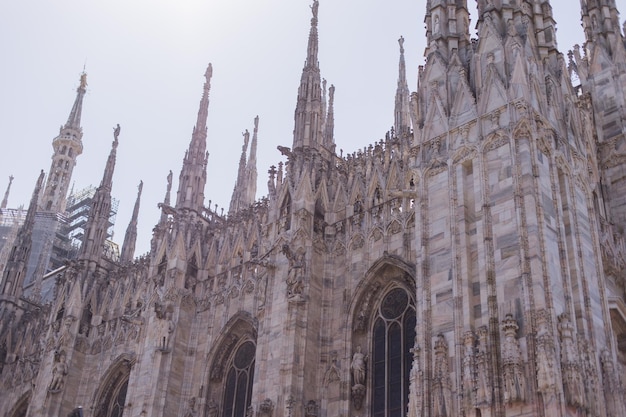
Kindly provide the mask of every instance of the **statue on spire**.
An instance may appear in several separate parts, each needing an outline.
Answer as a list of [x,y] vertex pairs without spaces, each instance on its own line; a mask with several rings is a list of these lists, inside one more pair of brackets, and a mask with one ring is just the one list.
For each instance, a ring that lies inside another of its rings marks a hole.
[[81,89],[85,89],[86,88],[88,84],[87,83],[87,74],[83,71],[80,77],[80,87]]
[[207,82],[211,79],[212,75],[212,65],[210,62],[209,64],[206,71],[204,75],[207,80]]
[[317,20],[318,16],[319,2],[318,0],[314,0],[313,4],[311,7],[313,16],[314,17],[312,18]]
[[114,140],[117,141],[118,141],[118,137],[121,129],[119,124],[118,123],[114,129]]
[[403,53],[405,52],[404,47],[404,39],[402,35],[398,40],[398,42],[400,46],[400,52]]

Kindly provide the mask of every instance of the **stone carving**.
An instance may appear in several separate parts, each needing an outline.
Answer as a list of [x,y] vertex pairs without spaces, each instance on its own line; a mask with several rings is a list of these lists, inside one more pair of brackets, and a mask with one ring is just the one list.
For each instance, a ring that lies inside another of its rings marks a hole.
[[481,407],[486,406],[490,406],[492,401],[490,374],[488,371],[489,362],[488,349],[487,351],[488,330],[486,326],[481,326],[478,330],[478,337],[479,341],[478,346],[478,351],[476,355],[476,406]]
[[331,358],[331,364],[325,373],[324,380],[324,385],[327,386],[333,382],[337,382],[341,380],[337,363],[337,352],[335,351],[330,352]]
[[602,368],[602,373],[604,388],[604,393],[606,404],[607,416],[614,417],[623,416],[620,398],[623,398],[623,394],[620,385],[619,377],[616,372],[611,353],[607,350],[603,350],[600,357]]
[[196,397],[192,397],[188,400],[187,407],[187,412],[185,413],[185,417],[195,417],[197,414],[196,408],[196,404],[197,400]]
[[288,276],[286,280],[287,286],[287,298],[291,301],[303,301],[303,293],[304,285],[303,281],[305,270],[305,264],[304,253],[299,254],[292,252],[288,244],[284,244],[282,247],[282,253],[285,255],[289,262]]
[[564,392],[566,401],[570,406],[577,407],[584,407],[584,390],[579,361],[579,357],[577,349],[574,343],[574,327],[569,319],[568,313],[563,313],[558,317],[559,321],[558,329],[559,329],[561,341],[561,361]]
[[267,398],[261,402],[257,413],[257,417],[272,417],[273,412],[274,408],[274,404],[272,400],[268,398]]
[[214,402],[216,401],[210,399],[206,406],[207,413],[207,417],[217,417],[219,409],[218,405]]
[[352,359],[351,368],[353,379],[355,385],[364,385],[365,381],[366,371],[366,355],[362,354],[362,349],[360,345],[358,345]]
[[362,353],[361,345],[358,345],[352,359],[351,366],[350,366],[353,379],[352,396],[353,403],[356,410],[360,410],[362,406],[366,391],[365,383],[366,375],[366,366],[367,356]]
[[355,320],[354,327],[354,332],[364,332],[367,328],[368,322],[368,318],[371,313],[371,302],[372,298],[378,291],[380,287],[380,283],[375,283],[367,292],[364,300],[359,311]]
[[417,335],[415,338],[414,347],[410,349],[413,356],[413,361],[410,373],[410,385],[411,401],[413,398],[415,402],[414,404],[410,403],[409,408],[415,411],[413,413],[409,412],[409,415],[416,416],[422,416],[423,405],[422,382],[423,373],[420,367],[420,357],[421,349],[418,344]]
[[475,349],[476,337],[473,331],[466,331],[463,337],[463,348],[462,371],[463,399],[463,406],[467,411],[471,410],[476,402],[475,399],[476,366],[475,361]]
[[544,309],[537,311],[536,358],[538,390],[544,395],[546,400],[554,395],[556,387],[556,377],[555,360],[553,336],[549,328],[549,312]]
[[317,403],[313,400],[309,400],[305,407],[305,417],[317,417],[318,415],[318,407]]
[[448,363],[449,359],[447,341],[443,335],[439,334],[435,342],[435,360],[433,380],[433,417],[450,417],[454,415],[452,409],[452,403],[451,382]]
[[54,364],[52,370],[52,379],[49,386],[48,391],[52,393],[60,392],[64,388],[65,377],[68,372],[68,366],[66,362],[66,355],[64,351],[60,351],[62,352],[55,353]]
[[504,397],[505,403],[510,404],[525,401],[525,391],[526,387],[525,378],[523,372],[523,364],[519,341],[515,338],[519,327],[516,321],[511,314],[507,314],[501,325],[504,335],[504,339],[502,349],[502,356],[504,391]]

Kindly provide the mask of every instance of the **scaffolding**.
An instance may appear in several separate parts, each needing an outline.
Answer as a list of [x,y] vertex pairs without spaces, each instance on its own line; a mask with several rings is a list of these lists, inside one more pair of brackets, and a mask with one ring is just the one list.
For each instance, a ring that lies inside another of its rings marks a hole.
[[[68,222],[67,234],[73,247],[78,248],[81,246],[85,232],[85,228],[88,220],[93,198],[97,188],[93,186],[89,186],[76,192],[72,192],[68,198],[67,210]],[[113,235],[113,230],[120,201],[112,197],[111,202],[111,210],[109,215],[107,231],[107,239],[111,239]]]

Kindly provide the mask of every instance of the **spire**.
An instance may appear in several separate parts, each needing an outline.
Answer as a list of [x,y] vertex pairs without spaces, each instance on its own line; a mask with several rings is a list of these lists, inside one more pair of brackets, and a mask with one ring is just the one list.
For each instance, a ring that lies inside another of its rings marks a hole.
[[398,81],[395,102],[395,107],[394,128],[397,135],[401,137],[409,132],[410,126],[410,107],[409,109],[410,93],[406,77],[406,67],[404,53],[404,39],[402,35],[398,41],[400,48],[399,71]]
[[250,136],[247,128],[243,134],[244,141],[240,158],[239,166],[238,170],[238,174],[231,199],[229,209],[229,213],[233,213],[237,211],[242,208],[241,205],[243,202],[243,195],[242,197],[244,182],[244,178],[246,170],[246,160],[247,150],[249,143],[249,138]]
[[85,260],[98,261],[103,253],[105,243],[108,236],[109,221],[111,210],[111,199],[112,179],[114,171],[116,159],[116,153],[119,142],[118,138],[120,131],[119,123],[114,130],[114,139],[104,172],[102,180],[93,197],[85,230],[85,234],[80,253],[80,258]]
[[191,142],[183,160],[183,167],[180,174],[176,206],[178,208],[184,208],[199,211],[203,208],[204,200],[204,190],[206,182],[206,169],[208,157],[206,150],[207,127],[206,123],[208,114],[210,85],[212,74],[212,65],[209,64],[205,73],[205,80],[203,94],[200,104],[197,121],[193,131]]
[[581,18],[587,44],[587,49],[590,50],[590,45],[599,44],[605,47],[612,56],[617,45],[617,41],[621,39],[621,29],[619,21],[619,13],[616,6],[615,0],[581,0]]
[[0,209],[6,209],[8,202],[8,198],[10,191],[11,186],[14,178],[11,174],[9,177],[9,183],[6,190],[2,201],[0,205]]
[[257,172],[257,158],[258,134],[259,116],[257,115],[254,120],[254,126],[249,158],[246,167],[246,179],[247,183],[246,190],[246,200],[248,205],[252,205],[256,198],[256,190],[258,173]]
[[[467,4],[467,0],[442,0],[432,3],[428,1],[425,8],[427,8],[425,17],[427,44],[425,55],[426,56],[438,51],[447,60],[455,50],[464,61],[469,60],[470,46],[469,21],[469,14]],[[486,1],[493,2],[493,0],[487,0]]]
[[52,145],[54,151],[46,185],[41,202],[41,210],[55,212],[64,212],[66,207],[66,199],[73,170],[76,164],[76,159],[83,151],[81,122],[82,106],[87,84],[87,76],[84,71],[81,76],[76,98],[66,124],[60,128],[59,135],[53,140]]
[[44,171],[41,170],[34,189],[26,216],[25,220],[16,237],[14,245],[3,274],[2,287],[2,295],[20,298],[22,291],[23,281],[26,275],[26,271],[32,245],[32,236],[37,208],[37,204],[44,179]]
[[82,110],[83,98],[86,92],[87,82],[87,75],[84,71],[80,77],[80,83],[77,89],[77,95],[73,106],[67,121],[64,127],[66,129],[70,129],[81,130],[80,121],[81,123],[81,116]]
[[138,192],[131,219],[127,228],[120,258],[122,264],[131,262],[133,259],[136,245],[137,235],[137,227],[140,202],[143,186],[143,181],[140,181],[138,188]]
[[[239,164],[238,177],[233,192],[229,208],[229,213],[231,214],[248,207],[253,204],[256,197],[256,188],[257,176],[256,159],[258,135],[258,128],[259,118],[257,115],[254,120],[254,127],[252,139],[252,143],[250,145],[250,135],[248,129],[243,133],[244,143],[242,147],[242,151]],[[246,159],[249,144],[250,146],[250,157]]]
[[326,118],[325,129],[324,134],[325,142],[325,146],[329,149],[334,152],[335,143],[334,138],[334,100],[335,86],[331,84],[329,91],[328,112]]
[[302,73],[295,113],[295,122],[293,148],[306,147],[314,147],[321,143],[322,138],[323,110],[320,71],[318,61],[318,33],[317,29],[319,1],[315,0],[311,6],[312,12],[311,26],[309,36],[306,61]]
[[[159,208],[162,208],[164,206],[169,207],[171,203],[171,193],[173,174],[171,170],[170,170],[168,175],[167,178],[167,182],[166,193],[162,204],[159,204]],[[163,224],[167,221],[167,216],[166,211],[162,209],[159,224]]]

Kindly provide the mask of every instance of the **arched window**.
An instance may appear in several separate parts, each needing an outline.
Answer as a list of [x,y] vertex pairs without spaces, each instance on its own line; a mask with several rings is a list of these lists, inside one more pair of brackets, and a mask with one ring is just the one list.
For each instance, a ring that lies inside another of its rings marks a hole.
[[416,316],[414,304],[411,296],[405,289],[396,287],[387,292],[383,297],[374,317],[372,331],[371,364],[371,416],[376,417],[398,417],[405,416],[407,411],[409,394],[409,376],[413,357],[410,351],[413,346],[415,337]]
[[253,341],[247,340],[238,347],[233,356],[226,375],[226,380],[223,403],[223,417],[244,417],[249,406],[250,406],[254,373],[256,346]]
[[130,373],[131,363],[125,359],[121,364],[114,368],[114,371],[106,378],[105,383],[100,389],[94,412],[94,417],[122,417],[125,405]]
[[7,415],[11,417],[25,417],[27,414],[29,404],[30,400],[30,392],[29,392],[22,397],[13,408]]

